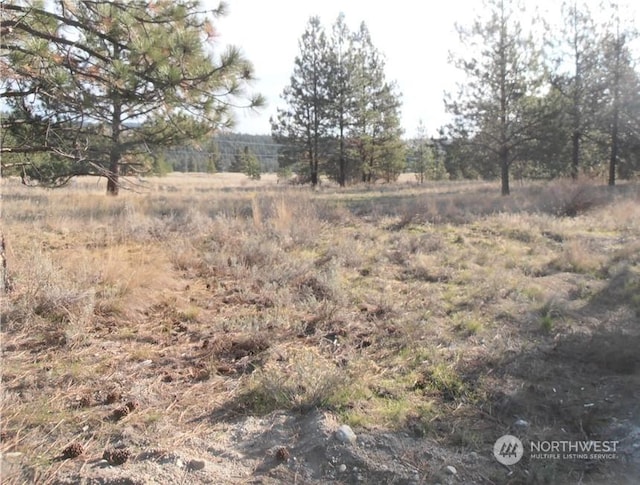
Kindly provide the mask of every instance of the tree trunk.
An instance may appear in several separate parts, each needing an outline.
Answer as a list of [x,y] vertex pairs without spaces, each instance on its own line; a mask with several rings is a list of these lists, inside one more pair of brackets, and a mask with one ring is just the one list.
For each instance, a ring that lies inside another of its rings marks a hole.
[[572,157],[571,172],[571,176],[573,180],[577,180],[579,173],[579,164],[580,142],[580,132],[576,130],[572,135]]
[[620,59],[622,46],[621,46],[619,34],[617,35],[615,49],[615,64],[613,92],[613,107],[611,127],[610,138],[611,148],[610,155],[608,185],[614,187],[616,178],[616,166],[619,148],[619,126],[620,104]]
[[116,196],[119,194],[119,155],[112,151],[110,160],[109,171],[107,186],[107,195]]
[[614,108],[611,136],[611,149],[609,165],[609,169],[608,186],[615,186],[616,176],[616,166],[618,155],[619,144],[618,135],[618,125],[619,111],[617,105]]
[[345,152],[344,141],[343,128],[341,125],[340,142],[339,177],[339,183],[340,187],[346,187],[346,165]]
[[0,293],[4,294],[10,291],[10,286],[8,274],[7,269],[6,250],[4,234],[0,233]]
[[509,174],[509,169],[508,152],[503,149],[500,155],[501,173],[501,195],[504,196],[510,195]]
[[[109,172],[107,186],[107,195],[117,196],[119,192],[120,159],[121,155],[120,138],[122,126],[122,105],[120,95],[117,91],[113,91],[111,95],[113,110],[111,121],[111,145],[109,167]],[[114,44],[114,59],[119,60],[120,54],[120,47]]]

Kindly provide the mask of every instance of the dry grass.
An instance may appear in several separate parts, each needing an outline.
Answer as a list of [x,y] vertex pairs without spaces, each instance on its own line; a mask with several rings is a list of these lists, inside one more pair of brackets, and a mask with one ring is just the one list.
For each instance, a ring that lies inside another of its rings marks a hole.
[[[145,181],[139,193],[126,193],[117,199],[103,197],[101,186],[83,180],[63,191],[29,190],[3,179],[3,230],[8,243],[8,267],[13,290],[2,297],[2,452],[22,452],[26,464],[6,477],[7,483],[53,480],[59,469],[73,465],[56,459],[70,443],[81,443],[89,457],[124,439],[134,448],[179,446],[182,439],[206,434],[201,418],[230,419],[234,416],[323,407],[356,426],[404,431],[436,439],[448,446],[481,452],[520,415],[529,419],[537,433],[559,424],[570,434],[584,433],[583,401],[569,397],[561,411],[545,404],[550,388],[578,389],[599,372],[620,375],[615,392],[633,384],[638,358],[624,346],[638,344],[639,285],[640,196],[637,186],[624,186],[614,192],[591,186],[520,186],[512,198],[498,198],[495,183],[448,183],[419,187],[409,182],[341,191],[327,183],[318,191],[286,186],[264,176],[260,182],[220,176],[173,176]],[[124,414],[116,410],[135,400],[140,406]],[[563,355],[549,356],[550,348],[565,348]],[[610,342],[595,353],[592,341]],[[593,350],[591,358],[580,355],[581,348]]]

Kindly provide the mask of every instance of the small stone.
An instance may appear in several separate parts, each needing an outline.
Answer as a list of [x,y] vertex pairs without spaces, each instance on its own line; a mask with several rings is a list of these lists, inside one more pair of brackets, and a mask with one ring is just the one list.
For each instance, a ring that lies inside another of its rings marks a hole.
[[453,466],[447,466],[446,469],[447,473],[448,473],[451,475],[457,475],[457,469]]
[[207,463],[203,460],[190,460],[187,465],[187,469],[190,471],[196,471],[204,469]]
[[8,458],[12,459],[21,457],[24,454],[21,452],[6,452],[8,453],[3,453],[2,456],[4,458]]
[[341,464],[338,468],[338,470],[340,473],[344,473],[347,469],[347,466],[345,464]]
[[523,419],[519,419],[513,424],[514,428],[523,430],[529,427],[529,422]]
[[351,444],[355,443],[357,438],[355,434],[351,428],[347,425],[341,425],[335,433],[336,438],[343,443],[351,443]]
[[182,459],[181,458],[177,458],[175,462],[175,466],[179,468],[183,468],[185,465]]

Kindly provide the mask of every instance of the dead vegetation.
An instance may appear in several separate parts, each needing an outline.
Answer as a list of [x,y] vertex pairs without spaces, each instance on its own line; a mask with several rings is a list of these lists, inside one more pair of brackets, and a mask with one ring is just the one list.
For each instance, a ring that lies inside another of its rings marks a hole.
[[[301,187],[259,184],[233,189],[209,188],[211,178],[172,177],[149,182],[146,192],[105,199],[100,188],[82,185],[60,191],[29,190],[3,180],[3,226],[11,290],[2,296],[2,453],[18,459],[18,465],[3,463],[3,483],[53,483],[64,474],[82,475],[83,463],[103,457],[111,463],[128,465],[148,449],[178,450],[221,431],[221,423],[278,412],[307,413],[320,408],[360,432],[434,441],[455,456],[473,453],[490,459],[493,442],[519,419],[529,422],[526,439],[615,439],[613,424],[640,425],[637,413],[640,330],[640,194],[635,184],[609,190],[598,186],[532,185],[520,188],[512,198],[498,198],[487,184],[450,183],[421,187],[409,184],[342,191],[327,187],[315,193]],[[633,457],[615,463],[567,462],[525,462],[513,470],[512,483],[618,482],[638,470]],[[462,481],[503,484],[507,473],[496,461],[456,464]],[[440,479],[434,457],[414,451],[411,459],[425,484]],[[281,467],[291,461],[287,442],[270,452]],[[262,473],[276,478],[277,466]]]

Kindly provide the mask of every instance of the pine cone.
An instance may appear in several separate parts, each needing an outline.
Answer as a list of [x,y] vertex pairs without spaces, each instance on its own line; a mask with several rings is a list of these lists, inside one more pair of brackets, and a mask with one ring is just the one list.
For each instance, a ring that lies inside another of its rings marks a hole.
[[103,459],[107,460],[110,464],[115,465],[119,465],[123,464],[131,457],[131,453],[129,449],[123,448],[118,449],[108,449],[104,451],[103,455]]
[[78,457],[84,453],[84,448],[82,444],[78,443],[72,443],[65,448],[62,452],[63,459],[70,459]]
[[119,420],[127,416],[130,412],[130,411],[129,407],[125,405],[114,410],[112,414],[114,420]]
[[133,401],[128,401],[125,405],[125,407],[130,411],[128,412],[132,412],[140,407],[140,403],[137,401],[135,400],[131,400]]
[[105,399],[105,404],[111,404],[116,402],[120,400],[121,398],[121,394],[117,391],[112,391],[107,394],[107,395]]
[[93,403],[92,397],[88,395],[85,395],[78,398],[76,403],[78,408],[83,408],[91,406]]
[[287,447],[282,446],[278,448],[275,455],[278,460],[283,462],[289,460],[290,456],[290,452]]

